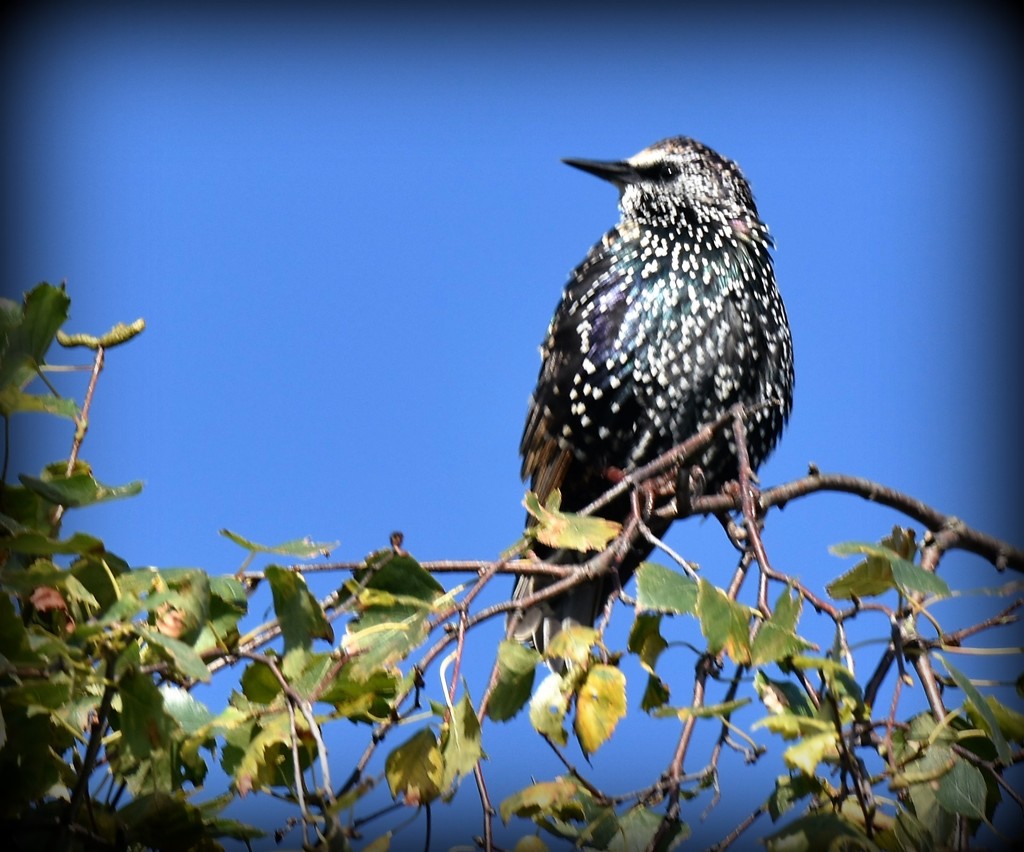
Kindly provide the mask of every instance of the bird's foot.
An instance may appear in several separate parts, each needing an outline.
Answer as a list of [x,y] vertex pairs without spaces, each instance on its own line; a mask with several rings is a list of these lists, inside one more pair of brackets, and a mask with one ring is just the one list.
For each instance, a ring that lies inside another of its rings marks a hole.
[[730,541],[737,550],[741,552],[745,551],[748,534],[745,524],[739,523],[730,515],[726,514],[721,514],[717,516]]
[[616,485],[626,478],[627,474],[623,469],[609,465],[604,471],[604,476],[612,485]]

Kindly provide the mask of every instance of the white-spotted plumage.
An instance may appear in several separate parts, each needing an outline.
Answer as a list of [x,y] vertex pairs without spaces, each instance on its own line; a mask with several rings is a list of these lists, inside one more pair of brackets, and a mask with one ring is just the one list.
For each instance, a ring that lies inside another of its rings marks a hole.
[[[558,487],[564,510],[580,509],[609,488],[608,471],[634,469],[679,444],[737,402],[756,410],[748,423],[748,447],[753,466],[758,466],[775,446],[790,412],[794,379],[791,335],[784,306],[776,287],[767,228],[759,218],[751,190],[736,164],[690,138],[673,136],[622,162],[565,161],[619,186],[621,219],[592,249],[570,277],[541,349],[542,365],[522,438],[523,475],[543,500]],[[515,635],[542,648],[566,620],[592,623],[616,579],[582,586],[525,614]],[[725,436],[699,459],[708,490],[716,490],[737,473],[733,447]],[[618,582],[625,582],[650,549],[636,548],[621,563]],[[517,582],[514,596],[521,600],[550,581],[524,577]],[[629,506],[622,500],[602,512],[622,522]]]

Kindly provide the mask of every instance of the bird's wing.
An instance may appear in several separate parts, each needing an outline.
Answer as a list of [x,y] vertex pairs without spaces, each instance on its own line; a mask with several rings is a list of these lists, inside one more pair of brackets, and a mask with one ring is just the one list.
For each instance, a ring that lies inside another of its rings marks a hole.
[[550,325],[542,350],[542,365],[530,406],[521,442],[522,478],[530,480],[532,489],[544,501],[555,488],[561,488],[571,469],[574,477],[579,476],[582,459],[590,473],[600,473],[611,461],[589,451],[576,403],[581,400],[585,385],[591,384],[590,395],[597,389],[606,406],[616,401],[629,406],[624,374],[632,369],[628,355],[609,370],[604,362],[614,353],[618,359],[617,337],[627,306],[626,295],[634,269],[609,250],[612,239],[610,235],[592,248],[587,257],[573,273]]
[[[542,498],[572,480],[572,500],[563,506],[576,510],[602,492],[607,483],[602,474],[609,466],[623,469],[648,460],[689,437],[736,401],[757,402],[764,393],[759,387],[765,348],[763,321],[749,292],[753,277],[770,273],[770,256],[746,239],[730,239],[730,230],[709,235],[705,224],[700,262],[670,269],[674,257],[652,255],[638,228],[626,225],[609,232],[574,272],[553,319],[542,351],[543,362],[521,442],[522,474]],[[691,222],[692,235],[702,231]]]

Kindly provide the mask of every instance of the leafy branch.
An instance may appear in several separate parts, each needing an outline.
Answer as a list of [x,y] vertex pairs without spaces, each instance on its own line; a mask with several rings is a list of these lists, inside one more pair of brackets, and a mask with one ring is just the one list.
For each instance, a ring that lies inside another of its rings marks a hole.
[[[239,796],[270,796],[292,809],[276,838],[299,826],[304,849],[352,849],[373,829],[375,852],[421,823],[428,848],[438,815],[472,775],[481,809],[473,841],[484,850],[501,849],[499,819],[520,838],[518,850],[547,848],[537,831],[586,848],[668,850],[687,841],[691,804],[704,795],[703,817],[732,795],[722,756],[735,751],[749,764],[775,760],[781,769],[760,800],[722,834],[717,850],[759,834],[770,848],[819,848],[839,837],[852,849],[967,848],[1002,806],[1024,811],[1018,783],[1024,731],[1019,695],[974,671],[975,661],[1019,658],[1018,641],[998,641],[1018,626],[1023,601],[1021,580],[970,591],[992,599],[985,613],[969,618],[944,566],[954,550],[975,555],[999,570],[1024,571],[1023,552],[895,489],[862,478],[818,472],[760,490],[746,456],[745,425],[752,412],[736,408],[657,461],[623,476],[586,510],[572,515],[529,494],[523,502],[533,521],[523,538],[494,560],[417,562],[396,532],[386,547],[359,561],[329,561],[336,543],[299,539],[269,546],[223,530],[245,553],[234,573],[133,567],[91,534],[60,535],[66,511],[138,493],[140,483],[112,486],[99,482],[82,456],[93,401],[108,352],[144,329],[141,320],[98,336],[63,334],[69,301],[63,289],[40,284],[19,303],[0,304],[0,409],[6,430],[0,501],[0,823],[24,847],[181,849],[257,840],[264,831],[224,817],[224,808]],[[775,561],[762,533],[785,505],[827,492],[845,493],[889,507],[924,529],[922,534],[897,526],[880,541],[839,543],[832,553],[858,561],[818,591]],[[631,594],[617,588],[595,627],[569,627],[541,654],[510,639],[521,611],[600,577],[615,577],[622,556],[642,541],[668,562],[641,564]],[[33,413],[69,419],[75,427],[67,460],[7,482],[11,419]],[[652,532],[663,518],[714,517],[722,521],[722,550],[735,565],[728,583],[719,587]],[[563,771],[495,799],[493,772],[508,780],[517,767],[484,765],[485,751],[505,724],[517,724],[536,735],[521,747],[553,752]],[[602,764],[603,747],[626,725],[673,745],[639,788],[621,790]],[[81,405],[59,395],[45,375],[63,367],[44,360],[54,339],[93,353]],[[721,493],[705,494],[693,459],[724,430],[738,449],[739,477]],[[493,596],[495,577],[543,573],[555,581],[521,602]],[[224,707],[204,705],[196,684],[237,679]],[[531,555],[532,543],[584,553],[577,565],[551,564]],[[608,501],[628,494],[631,512],[620,526],[597,516]],[[339,579],[327,597],[314,597],[305,578],[324,573]],[[229,790],[210,791],[206,775],[213,759],[231,781]],[[480,628],[503,618],[505,638],[489,648]],[[617,647],[608,628],[620,618],[629,621],[626,647]],[[250,623],[268,598],[274,617]],[[492,660],[482,676],[469,659]],[[807,638],[811,618],[820,642]]]

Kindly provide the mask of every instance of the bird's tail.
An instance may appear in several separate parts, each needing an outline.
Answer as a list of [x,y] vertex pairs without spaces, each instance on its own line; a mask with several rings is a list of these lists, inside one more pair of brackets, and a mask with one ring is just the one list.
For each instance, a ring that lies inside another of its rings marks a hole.
[[[647,538],[639,538],[620,557],[617,569],[572,587],[556,596],[524,608],[520,619],[513,629],[512,637],[518,641],[531,643],[542,655],[560,631],[572,625],[594,626],[610,597],[627,583],[636,569],[651,553],[653,545]],[[572,486],[562,490],[561,510],[565,512],[577,511],[602,495],[610,485],[607,477],[586,467],[577,467],[570,456],[560,484]],[[591,552],[581,552],[564,548],[555,550],[536,541],[533,547],[535,555],[549,564],[564,566],[581,566],[595,555]],[[518,575],[511,599],[519,604],[561,579],[548,575]],[[620,494],[602,508],[597,516],[623,523],[633,509],[630,494]],[[660,538],[672,523],[670,519],[651,514],[644,519],[654,537]],[[543,500],[551,492],[551,483],[534,477],[530,485]],[[557,671],[565,670],[558,660],[549,660],[550,667]],[[535,520],[527,516],[527,527]]]
[[[560,631],[572,625],[594,626],[611,595],[624,586],[639,566],[651,553],[653,545],[644,539],[632,546],[622,558],[617,571],[579,584],[556,596],[525,608],[519,621],[513,629],[512,637],[518,641],[530,643],[542,655]],[[520,575],[516,581],[512,597],[517,602],[525,600],[556,582],[558,578],[541,575]],[[540,554],[550,563],[560,565],[579,564],[594,554],[583,554],[573,551],[562,550],[549,554]],[[648,524],[654,536],[661,538],[671,522],[653,518]],[[548,661],[556,672],[565,668],[556,661]]]
[[[561,630],[574,625],[592,626],[612,591],[608,579],[600,578],[576,586],[562,594],[529,607],[524,610],[521,618],[511,634],[519,642],[529,642],[541,655]],[[524,575],[517,578],[512,597],[513,601],[525,600],[552,584],[556,579],[539,575]]]

